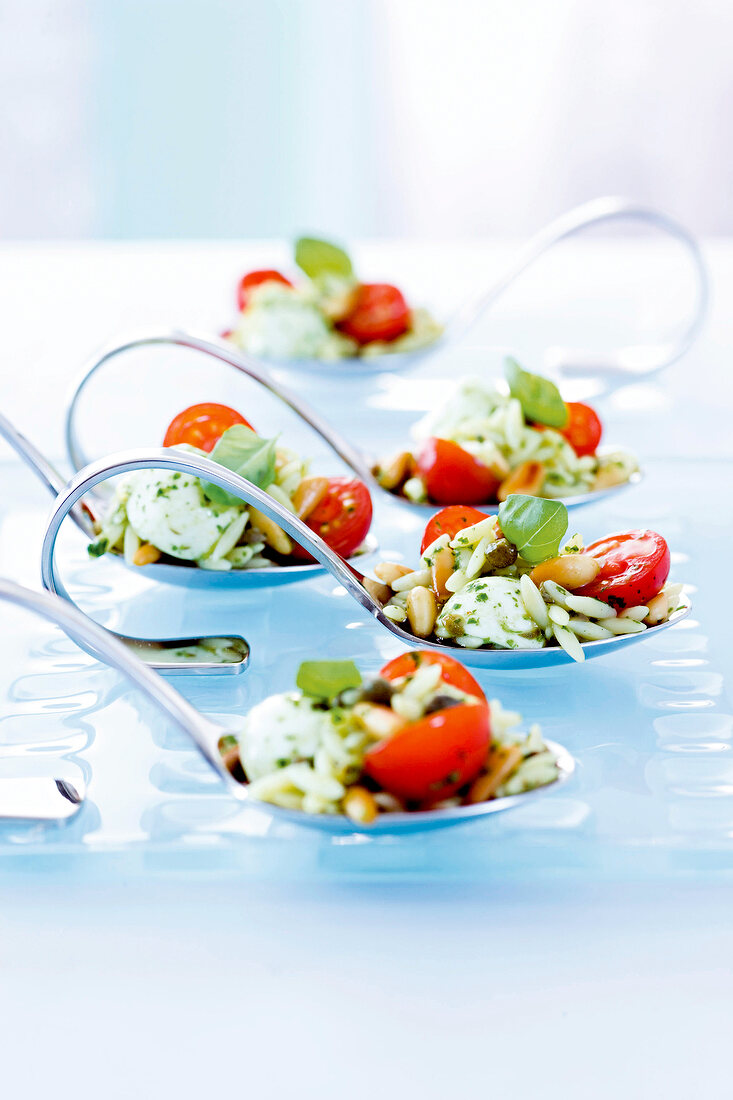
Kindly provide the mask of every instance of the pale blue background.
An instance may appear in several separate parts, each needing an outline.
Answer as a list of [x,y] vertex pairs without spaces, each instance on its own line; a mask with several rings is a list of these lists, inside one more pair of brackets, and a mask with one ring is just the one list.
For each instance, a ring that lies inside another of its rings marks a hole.
[[603,192],[622,192],[667,208],[703,235],[733,231],[733,149],[726,139],[733,100],[729,45],[733,37],[733,6],[714,0],[699,0],[692,12],[685,0],[555,0],[515,0],[191,0],[0,0],[0,238],[282,237],[307,228],[347,238],[393,236],[441,239],[527,234],[567,207]]

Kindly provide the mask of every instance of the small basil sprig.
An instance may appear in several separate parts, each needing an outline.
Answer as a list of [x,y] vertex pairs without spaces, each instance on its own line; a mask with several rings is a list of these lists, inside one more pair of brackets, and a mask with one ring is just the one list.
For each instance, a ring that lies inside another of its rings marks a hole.
[[512,357],[506,357],[505,362],[505,373],[509,386],[511,395],[519,401],[526,419],[551,427],[562,428],[568,421],[568,411],[557,387],[550,380],[524,370]]
[[348,254],[338,246],[328,241],[307,237],[300,237],[295,244],[295,260],[297,264],[312,280],[324,275],[335,275],[349,278],[353,276],[353,266]]
[[303,661],[298,670],[296,681],[297,687],[306,695],[320,699],[330,701],[347,689],[359,687],[362,682],[362,677],[354,662],[347,660]]
[[[250,429],[242,425],[234,425],[223,433],[208,457],[227,469],[240,475],[260,488],[266,489],[275,479],[275,439],[263,439]],[[244,504],[242,500],[220,487],[202,480],[203,492],[212,502],[225,505],[237,505]]]
[[535,564],[558,555],[560,543],[568,527],[568,510],[562,502],[512,493],[500,506],[498,514],[499,525],[504,536],[515,545],[520,555],[529,563]]

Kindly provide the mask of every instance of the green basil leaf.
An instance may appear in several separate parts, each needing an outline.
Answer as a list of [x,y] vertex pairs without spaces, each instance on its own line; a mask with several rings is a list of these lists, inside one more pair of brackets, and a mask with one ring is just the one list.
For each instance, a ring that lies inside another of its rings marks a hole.
[[[227,469],[240,475],[260,488],[266,489],[275,479],[275,439],[263,439],[250,429],[242,425],[235,425],[225,431],[211,452],[209,457]],[[202,487],[205,494],[212,502],[225,505],[242,505],[244,501],[215,484],[202,481]]]
[[325,274],[332,274],[348,278],[353,275],[352,263],[347,253],[336,245],[327,241],[306,237],[300,237],[295,244],[295,260],[298,266],[312,279]]
[[523,370],[514,358],[509,357],[505,358],[505,375],[508,381],[511,395],[520,401],[525,419],[552,427],[561,428],[568,422],[568,411],[557,387],[550,380]]
[[359,687],[362,682],[361,674],[353,661],[346,660],[303,661],[299,668],[296,679],[297,686],[304,694],[321,699],[332,700],[344,690]]
[[500,528],[506,538],[515,545],[519,553],[529,563],[535,564],[558,555],[560,543],[568,527],[568,514],[566,506],[562,502],[512,493],[500,506],[498,514]]

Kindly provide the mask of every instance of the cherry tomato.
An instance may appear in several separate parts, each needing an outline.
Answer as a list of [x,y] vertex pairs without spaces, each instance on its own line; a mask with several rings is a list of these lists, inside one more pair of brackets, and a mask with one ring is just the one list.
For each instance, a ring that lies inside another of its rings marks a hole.
[[251,290],[256,287],[266,282],[277,282],[289,286],[293,286],[292,282],[276,270],[257,270],[244,275],[240,281],[237,294],[238,307],[240,311],[244,310],[248,304]]
[[577,594],[590,596],[603,600],[618,610],[628,607],[644,605],[659,593],[667,579],[670,569],[670,552],[665,539],[656,532],[649,530],[635,530],[608,536],[588,546],[584,553],[595,557],[601,565],[600,572],[593,581],[577,590]]
[[495,498],[500,483],[490,469],[453,441],[432,437],[425,442],[417,458],[417,465],[425,481],[429,498],[440,504],[470,504],[488,502]]
[[432,713],[404,727],[366,752],[363,770],[384,789],[408,801],[433,802],[449,796],[476,777],[486,761],[491,739],[489,706],[485,703],[462,704]]
[[212,450],[226,429],[238,424],[254,430],[251,424],[235,410],[225,405],[213,403],[203,403],[189,407],[174,417],[167,429],[164,440],[164,446],[168,447],[183,443],[191,445],[208,452]]
[[350,312],[339,322],[338,327],[341,332],[362,344],[377,340],[390,341],[403,334],[409,328],[410,314],[405,298],[396,287],[386,284],[361,284],[356,291]]
[[[323,539],[334,551],[346,558],[355,551],[365,539],[371,525],[372,515],[372,503],[368,488],[361,480],[342,477],[329,478],[329,489],[321,501],[305,520],[306,524]],[[311,554],[294,543],[293,555],[304,560],[312,560]]]
[[441,668],[441,679],[459,690],[485,701],[485,695],[477,681],[460,662],[448,656],[429,650],[422,651],[416,650],[403,654],[389,661],[380,671],[379,676],[387,680],[398,680],[413,673],[422,665],[440,664]]
[[438,538],[443,534],[448,534],[451,540],[462,530],[489,517],[484,513],[475,508],[459,505],[452,505],[442,509],[431,518],[425,528],[420,548],[421,554]]
[[602,435],[602,424],[594,409],[587,405],[579,402],[568,402],[566,406],[568,411],[568,420],[564,427],[557,430],[571,445],[579,457],[595,454]]

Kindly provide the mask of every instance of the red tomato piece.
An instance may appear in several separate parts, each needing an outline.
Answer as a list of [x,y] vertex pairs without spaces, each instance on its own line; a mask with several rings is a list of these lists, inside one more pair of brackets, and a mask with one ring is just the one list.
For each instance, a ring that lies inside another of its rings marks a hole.
[[475,524],[484,519],[489,518],[487,514],[469,506],[452,505],[442,509],[431,518],[425,528],[420,548],[421,555],[439,536],[447,533],[451,540],[462,530]]
[[210,453],[226,429],[238,424],[254,430],[251,424],[235,410],[225,405],[213,403],[203,403],[189,407],[174,417],[167,429],[164,439],[164,446],[168,447],[183,443],[189,444]]
[[[368,488],[361,480],[342,477],[329,478],[329,489],[321,501],[305,520],[306,524],[316,533],[335,551],[343,557],[351,555],[363,542],[371,526],[372,514],[372,502]],[[292,555],[304,560],[312,560],[311,555],[295,543]]]
[[579,457],[595,454],[602,435],[602,425],[599,417],[593,408],[583,403],[577,402],[567,402],[566,406],[568,411],[568,420],[564,427],[556,430],[569,442]]
[[661,590],[669,575],[671,559],[668,545],[662,536],[651,530],[635,530],[610,536],[589,545],[583,552],[599,560],[601,570],[593,581],[577,590],[576,594],[594,597],[608,603],[618,610],[633,606],[645,605]]
[[396,287],[386,284],[361,284],[356,291],[350,312],[339,322],[338,327],[341,332],[362,344],[377,340],[390,341],[403,334],[409,328],[410,314],[405,298]]
[[244,310],[248,304],[251,290],[256,287],[266,282],[277,282],[289,286],[293,286],[292,282],[276,270],[258,270],[249,273],[243,276],[238,286],[237,299],[239,311]]
[[457,659],[429,650],[412,650],[389,661],[380,671],[379,676],[387,680],[396,680],[412,674],[421,666],[437,664],[441,666],[441,679],[461,691],[485,701],[485,695],[479,684],[469,671]]
[[364,762],[364,771],[384,789],[408,801],[433,802],[449,796],[476,777],[486,761],[491,741],[489,706],[485,703],[460,705],[436,712],[408,725],[367,751]]
[[417,459],[418,468],[424,479],[429,498],[440,504],[475,504],[495,500],[500,481],[489,468],[453,441],[431,437],[423,445]]

